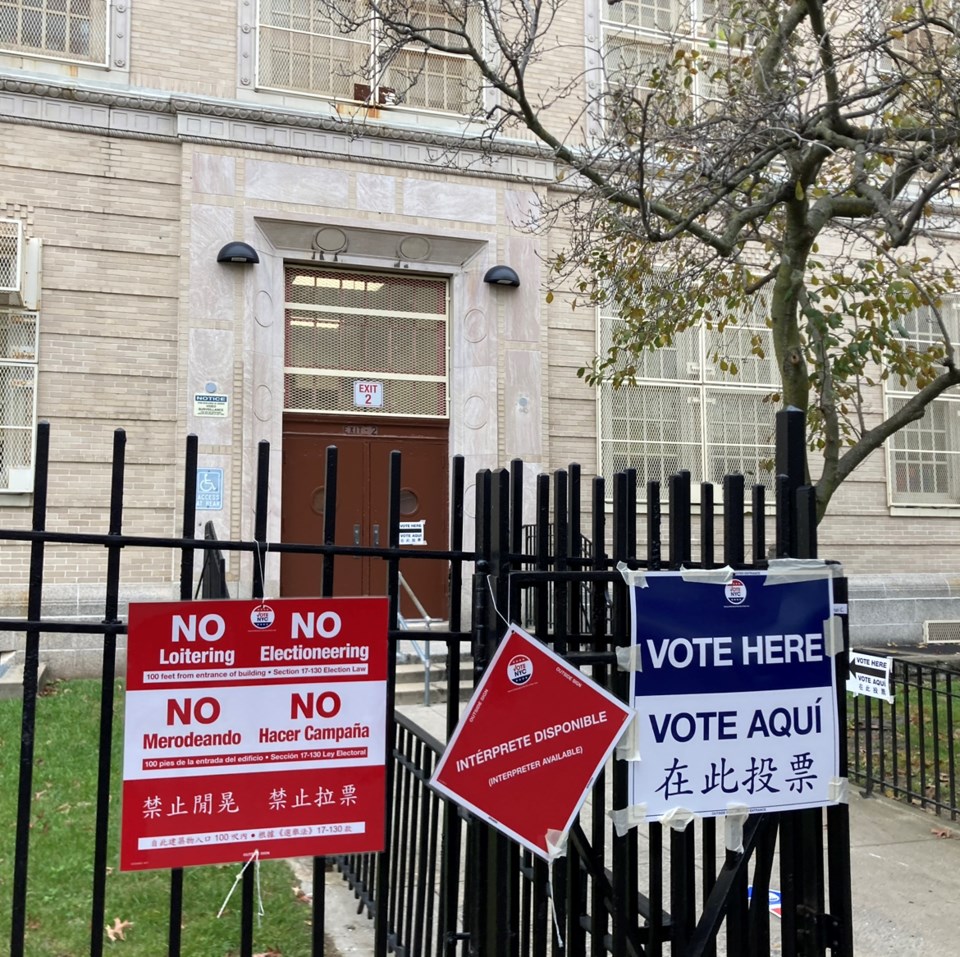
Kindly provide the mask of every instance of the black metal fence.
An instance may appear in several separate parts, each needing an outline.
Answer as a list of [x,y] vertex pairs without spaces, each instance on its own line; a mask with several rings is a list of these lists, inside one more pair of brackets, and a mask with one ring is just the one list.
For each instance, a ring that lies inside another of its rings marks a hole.
[[958,735],[960,731],[960,673],[935,662],[894,658],[890,684],[892,702],[870,697],[854,697],[850,713],[850,778],[862,786],[866,794],[880,793],[900,799],[955,821],[960,819],[960,778]]
[[[449,549],[399,548],[401,467],[399,452],[390,456],[389,540],[385,548],[335,546],[337,453],[332,447],[316,470],[325,490],[323,543],[268,542],[267,536],[268,445],[259,448],[253,541],[195,539],[196,438],[187,440],[182,537],[160,538],[122,534],[125,435],[115,433],[109,528],[102,535],[46,531],[48,428],[40,427],[32,530],[0,530],[0,540],[31,543],[27,619],[0,620],[0,630],[26,633],[23,720],[12,891],[11,957],[28,953],[26,920],[37,674],[44,635],[57,631],[99,635],[102,639],[102,692],[96,834],[92,862],[90,955],[103,951],[104,893],[117,638],[126,631],[119,604],[123,548],[130,546],[174,550],[180,554],[180,596],[187,601],[195,595],[195,553],[206,554],[204,580],[217,594],[218,553],[311,553],[324,558],[316,594],[333,595],[338,557],[362,554],[382,559],[390,612],[389,639],[398,643],[399,560],[441,561],[448,571],[451,597],[448,629],[437,636],[447,641],[448,733],[458,721],[461,652],[470,648],[475,681],[483,672],[504,629],[498,610],[529,608],[533,634],[626,700],[627,676],[616,668],[616,648],[629,642],[628,596],[617,563],[654,570],[693,567],[765,568],[768,554],[813,557],[816,549],[812,490],[803,487],[803,423],[788,411],[778,426],[777,519],[768,539],[764,488],[746,490],[742,475],[725,478],[720,522],[715,519],[714,486],[700,485],[698,529],[694,525],[689,474],[671,477],[663,504],[657,482],[645,488],[646,533],[637,541],[637,476],[629,471],[591,481],[587,508],[578,466],[536,478],[535,549],[526,550],[521,463],[476,476],[475,550],[464,551],[464,476],[462,459],[452,460]],[[393,717],[387,734],[394,747],[387,769],[386,851],[338,861],[363,908],[374,916],[375,955],[575,955],[767,955],[775,936],[785,956],[852,955],[848,808],[841,804],[828,809],[749,817],[739,851],[726,849],[712,818],[678,832],[654,822],[617,836],[606,812],[626,805],[627,771],[620,761],[601,773],[570,836],[567,855],[548,866],[426,787],[442,745],[402,717]],[[103,623],[48,621],[41,616],[46,545],[57,543],[106,551]],[[181,929],[183,874],[171,871],[168,954],[193,953]],[[254,951],[254,871],[243,871],[239,954],[249,957]],[[314,863],[313,954],[323,954],[325,859]],[[779,851],[783,919],[772,927],[766,901]],[[471,623],[464,631],[460,610],[465,571],[472,571]],[[263,565],[254,560],[251,596],[263,597]],[[392,655],[386,709],[394,716],[395,675]],[[846,672],[846,652],[835,656],[840,686]],[[837,579],[834,599],[846,602],[845,581]],[[841,772],[846,763],[846,741],[841,741]],[[841,727],[847,722],[841,695]]]

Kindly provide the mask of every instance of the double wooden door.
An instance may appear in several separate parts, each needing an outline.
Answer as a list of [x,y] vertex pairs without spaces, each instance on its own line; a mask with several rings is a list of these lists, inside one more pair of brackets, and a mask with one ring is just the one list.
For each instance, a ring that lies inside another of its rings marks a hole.
[[[401,451],[400,521],[410,547],[447,549],[448,469],[447,423],[428,420],[375,419],[371,417],[288,417],[284,419],[281,529],[283,542],[317,544],[323,541],[326,448],[334,444],[338,450],[338,464],[335,544],[386,547],[389,543],[388,506],[390,452]],[[444,562],[433,560],[402,560],[400,573],[430,617],[447,617],[448,570]],[[334,592],[335,596],[386,594],[386,564],[381,558],[338,556],[335,563]],[[281,595],[307,596],[320,594],[322,557],[284,553],[281,559]],[[402,587],[400,611],[405,618],[418,618],[422,614]]]

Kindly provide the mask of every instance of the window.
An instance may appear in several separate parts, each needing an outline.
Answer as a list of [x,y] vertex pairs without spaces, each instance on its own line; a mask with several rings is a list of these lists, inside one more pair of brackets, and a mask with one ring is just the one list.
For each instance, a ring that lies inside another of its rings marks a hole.
[[[286,309],[285,411],[335,413],[373,411],[379,414],[430,417],[448,416],[447,359],[447,281],[442,279],[401,274],[343,271],[305,267],[289,267],[286,276]],[[372,409],[357,390],[356,382],[376,383],[377,404]]]
[[[943,395],[930,404],[921,420],[911,423],[893,435],[887,442],[888,476],[890,500],[893,505],[926,505],[939,506],[960,504],[960,395],[951,392]],[[904,321],[907,338],[921,348],[943,341],[933,311],[927,307],[915,312]],[[886,411],[888,416],[898,411],[916,390],[912,382],[905,384],[889,379],[885,388]],[[946,299],[941,308],[941,314],[953,343],[960,342],[960,298]]]
[[[704,42],[715,33],[717,4],[711,0],[696,0],[693,4],[671,0],[626,0],[612,5],[604,4],[603,17],[602,61],[607,94],[604,105],[606,131],[610,136],[629,142],[631,135],[639,133],[639,103],[654,92],[653,72],[661,73],[663,96],[647,102],[648,122],[654,116],[671,128],[677,117],[695,115],[702,120],[720,114],[730,99],[729,91],[712,79],[717,73],[717,67],[728,63],[730,52],[726,45]],[[678,36],[690,36],[684,46],[692,57],[690,73],[678,72],[675,41]]]
[[668,34],[672,37],[679,35],[713,35],[727,4],[716,0],[620,0],[616,3],[602,2],[601,17],[608,28],[649,33]]
[[105,65],[107,54],[107,0],[0,0],[0,50],[46,56]]
[[[258,83],[261,88],[314,94],[378,105],[404,105],[414,108],[465,114],[472,113],[480,95],[479,74],[472,60],[462,56],[431,51],[412,43],[398,50],[391,44],[383,45],[384,29],[374,17],[364,17],[362,0],[355,0],[354,29],[348,33],[330,15],[326,0],[320,3],[304,0],[261,0],[258,33]],[[455,30],[460,26],[450,11],[434,0],[413,0],[410,7],[410,20],[418,29]],[[480,9],[464,4],[471,36],[482,36]]]
[[[648,481],[664,482],[678,470],[689,470],[694,484],[704,481],[719,483],[726,474],[743,473],[748,485],[757,483],[772,488],[772,473],[767,463],[774,458],[774,404],[768,400],[777,383],[771,336],[765,322],[766,302],[755,296],[739,321],[722,332],[696,327],[676,335],[671,346],[644,353],[637,363],[637,385],[615,389],[607,383],[600,387],[600,446],[601,474],[609,475],[626,468],[636,468],[641,496]],[[600,313],[600,345],[602,353],[610,345],[619,317]],[[765,356],[752,355],[752,338],[759,337]],[[725,370],[716,360],[723,359]]]
[[0,308],[0,493],[32,492],[34,465],[36,418],[36,394],[38,351],[38,313],[28,311]]

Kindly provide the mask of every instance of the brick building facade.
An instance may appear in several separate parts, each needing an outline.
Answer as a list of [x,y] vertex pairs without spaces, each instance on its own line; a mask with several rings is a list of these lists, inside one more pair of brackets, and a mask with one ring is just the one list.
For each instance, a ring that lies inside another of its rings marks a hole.
[[[531,475],[579,461],[586,475],[599,470],[615,415],[575,374],[597,348],[599,318],[558,294],[547,303],[545,257],[563,246],[564,235],[525,228],[556,185],[555,165],[527,139],[503,140],[486,158],[473,138],[481,131],[449,103],[451,63],[434,72],[447,99],[378,97],[374,106],[354,88],[341,91],[294,73],[278,80],[282,37],[325,34],[315,20],[290,27],[297,2],[234,0],[172,6],[159,0],[41,4],[12,0],[0,6],[0,219],[19,229],[21,249],[32,239],[43,244],[37,301],[0,305],[3,316],[31,312],[39,332],[37,355],[0,355],[4,448],[14,449],[13,433],[44,419],[52,424],[51,528],[104,531],[113,429],[129,433],[125,532],[177,535],[184,438],[198,434],[201,466],[213,490],[197,518],[213,521],[221,538],[250,539],[257,441],[271,441],[274,476],[284,476],[284,449],[316,449],[363,434],[369,455],[402,441],[430,441],[443,455],[464,454],[467,475],[522,457]],[[842,561],[861,589],[866,617],[915,633],[923,619],[953,617],[954,569],[960,568],[960,482],[953,480],[956,427],[948,417],[942,436],[918,442],[917,468],[943,469],[947,488],[928,500],[898,498],[893,459],[874,453],[837,495],[821,528],[821,554]],[[98,612],[100,570],[65,547],[58,549],[45,590],[51,610]],[[175,596],[177,571],[161,553],[127,548],[123,557],[124,599]],[[32,502],[30,444],[17,461],[0,459],[0,526],[27,527]],[[590,38],[598,36],[607,5],[565,5],[555,28],[591,62]],[[7,614],[22,614],[27,548],[7,543],[0,554],[0,598]],[[299,540],[283,523],[300,524],[289,498],[310,493],[287,486],[285,477],[271,486],[269,538]],[[222,248],[235,240],[253,247],[258,263],[217,262]],[[410,520],[445,477],[434,472],[412,491]],[[537,67],[547,85],[566,73],[559,51]],[[483,281],[498,263],[517,272],[518,288]],[[285,591],[280,561],[268,557],[267,593]],[[83,654],[65,639],[60,668],[75,670]],[[14,382],[32,387],[35,405],[14,403]],[[250,565],[231,561],[230,580],[249,584]],[[359,503],[365,544],[370,516]]]

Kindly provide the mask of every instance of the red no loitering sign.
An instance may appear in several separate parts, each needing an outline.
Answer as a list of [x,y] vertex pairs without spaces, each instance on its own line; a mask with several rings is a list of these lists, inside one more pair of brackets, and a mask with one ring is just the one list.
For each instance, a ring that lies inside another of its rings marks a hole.
[[381,598],[351,598],[130,604],[125,709],[121,869],[128,870],[237,862],[256,854],[261,858],[368,852],[383,849],[385,789],[387,645],[387,601]]
[[444,753],[431,780],[432,786],[546,860],[556,855],[593,782],[634,712],[632,710],[515,625],[503,639]]

